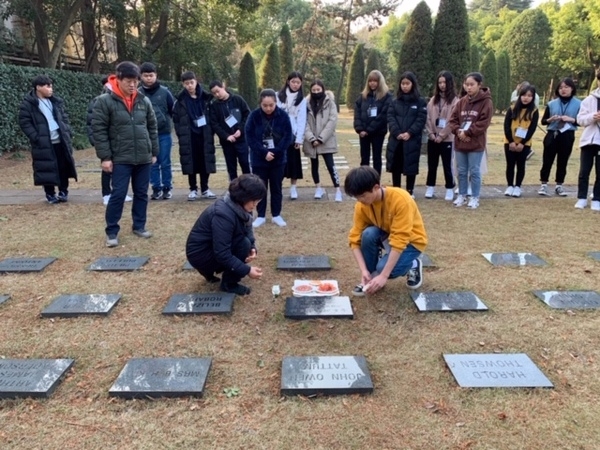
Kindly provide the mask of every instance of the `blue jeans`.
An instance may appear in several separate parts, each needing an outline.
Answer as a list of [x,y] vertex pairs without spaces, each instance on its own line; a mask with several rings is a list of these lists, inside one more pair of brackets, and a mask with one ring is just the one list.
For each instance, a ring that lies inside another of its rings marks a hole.
[[158,134],[159,144],[159,152],[156,163],[152,165],[150,178],[152,187],[155,191],[172,189],[171,149],[172,147],[172,137],[170,133],[168,134]]
[[484,151],[474,151],[466,152],[456,151],[456,156],[458,175],[459,195],[465,196],[467,195],[469,180],[471,184],[472,194],[473,197],[480,198],[481,178],[480,167]]
[[[387,254],[380,258],[380,250],[383,246],[382,241],[387,238],[387,233],[375,226],[371,226],[363,230],[361,237],[361,250],[367,268],[370,273],[376,272],[381,273],[388,260]],[[389,278],[393,279],[397,277],[406,275],[412,267],[414,260],[418,258],[421,252],[409,243],[402,252],[398,261],[392,271]]]
[[148,190],[151,167],[152,163],[138,165],[128,164],[113,164],[112,181],[112,193],[105,212],[106,226],[105,231],[107,236],[117,235],[120,230],[119,222],[122,215],[124,203],[130,180],[132,185],[133,195],[132,212],[133,226],[133,230],[145,230],[148,200]]

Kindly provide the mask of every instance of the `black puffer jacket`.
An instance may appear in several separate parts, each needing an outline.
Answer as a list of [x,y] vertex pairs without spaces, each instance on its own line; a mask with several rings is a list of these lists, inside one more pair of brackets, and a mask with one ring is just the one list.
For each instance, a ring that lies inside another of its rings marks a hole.
[[389,173],[392,171],[394,156],[399,145],[397,137],[400,133],[408,132],[411,136],[409,140],[403,142],[402,148],[404,159],[404,167],[402,173],[405,175],[418,175],[420,151],[423,131],[427,117],[427,106],[425,100],[421,97],[417,100],[410,100],[407,95],[402,95],[400,99],[394,99],[389,106],[387,115],[390,134],[386,151],[386,169]]
[[[176,102],[173,108],[173,121],[179,144],[180,161],[183,175],[195,174],[193,159],[193,151],[191,141],[192,125],[190,117],[187,111],[186,103],[192,98],[184,88],[176,97]],[[198,83],[196,90],[196,94],[203,99],[206,110],[203,112],[207,123],[203,128],[204,150],[205,167],[208,173],[216,173],[216,161],[214,139],[214,134],[210,126],[208,106],[211,99],[212,95],[204,91]]]
[[[58,168],[58,164],[53,147],[51,136],[47,120],[39,108],[39,101],[34,89],[24,97],[19,110],[19,125],[30,141],[32,150],[34,184],[38,186],[49,185],[59,186],[60,182]],[[61,141],[66,148],[69,162],[68,169],[68,177],[77,179],[71,139],[72,134],[67,113],[65,112],[62,99],[53,96],[48,99],[52,102],[53,110],[53,115],[59,126],[59,133]]]
[[[356,101],[354,111],[354,128],[357,134],[364,131],[371,135],[385,135],[387,132],[387,116],[388,108],[392,98],[391,94],[388,92],[385,96],[380,99],[376,99],[372,91],[365,100],[361,94]],[[369,110],[372,106],[377,108],[377,115],[374,117],[370,117]]]

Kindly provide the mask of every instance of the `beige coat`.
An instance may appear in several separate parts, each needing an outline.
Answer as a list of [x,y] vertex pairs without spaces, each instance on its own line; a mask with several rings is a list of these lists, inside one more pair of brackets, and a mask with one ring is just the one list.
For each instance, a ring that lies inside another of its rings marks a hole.
[[[315,115],[311,108],[310,100],[310,96],[307,96],[307,107],[308,109],[306,126],[304,136],[303,151],[306,156],[315,159],[319,154],[332,153],[337,153],[337,142],[335,130],[337,122],[338,114],[334,96],[332,92],[326,90],[326,95],[321,110]],[[311,143],[318,139],[322,144],[316,147]]]

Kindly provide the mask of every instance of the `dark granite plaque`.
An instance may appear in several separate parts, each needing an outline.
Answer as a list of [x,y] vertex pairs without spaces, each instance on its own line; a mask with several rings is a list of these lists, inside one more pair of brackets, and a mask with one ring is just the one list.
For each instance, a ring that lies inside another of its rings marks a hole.
[[485,311],[489,308],[472,292],[420,292],[411,291],[410,294],[419,311],[425,312],[432,311]]
[[183,270],[195,270],[191,264],[190,265],[189,261],[186,261],[182,269]]
[[52,304],[51,304],[41,312],[42,317],[74,317],[82,315],[108,315],[116,304],[121,298],[121,294],[74,294],[72,295],[62,295],[55,298]]
[[91,264],[87,269],[91,271],[132,271],[140,269],[150,259],[147,257],[101,257]]
[[559,309],[595,309],[600,308],[600,295],[594,291],[542,291],[538,290],[533,292],[538,298],[552,308]]
[[10,258],[0,261],[0,273],[5,272],[40,272],[57,259],[50,256],[50,258]]
[[523,266],[527,265],[544,266],[548,264],[536,255],[531,253],[484,253],[482,254],[493,266]]
[[171,297],[163,311],[163,314],[168,315],[191,314],[224,314],[231,313],[233,309],[233,305],[235,294],[220,292],[214,292],[211,293],[176,294]]
[[284,317],[288,318],[301,320],[305,319],[324,318],[346,318],[353,319],[354,315],[349,297],[335,296],[331,297],[288,297],[286,300]]
[[9,300],[10,299],[10,295],[0,295],[0,305]]
[[202,396],[206,381],[212,362],[212,358],[135,358],[128,361],[109,391],[109,396],[130,399],[137,398],[178,397],[191,396],[198,397]]
[[329,257],[325,255],[307,256],[297,255],[278,256],[277,269],[281,270],[296,271],[327,270],[331,270],[331,266]]
[[365,356],[308,356],[306,357],[285,357],[282,362],[281,395],[303,395],[307,396],[319,394],[332,395],[338,395],[362,393],[372,393],[373,385]]
[[31,397],[38,398],[46,398],[50,396],[57,386],[61,378],[65,373],[74,364],[74,360],[70,359],[0,359],[0,399],[19,398]]
[[593,259],[600,261],[600,252],[588,252],[588,254],[587,255]]
[[421,253],[420,258],[422,262],[422,266],[425,268],[435,268],[436,266],[428,255],[424,253]]
[[444,354],[444,359],[460,387],[554,387],[550,381],[525,353],[519,354]]

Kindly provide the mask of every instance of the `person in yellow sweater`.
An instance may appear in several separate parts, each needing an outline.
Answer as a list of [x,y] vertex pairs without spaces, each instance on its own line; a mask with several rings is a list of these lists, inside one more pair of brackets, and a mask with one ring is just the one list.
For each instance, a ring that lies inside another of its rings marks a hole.
[[374,294],[384,287],[388,280],[401,276],[407,276],[406,286],[411,289],[418,289],[422,284],[423,278],[420,254],[425,250],[427,243],[427,236],[422,218],[415,201],[407,191],[400,188],[381,186],[379,172],[368,166],[360,166],[349,171],[345,179],[344,189],[346,194],[357,199],[354,211],[353,224],[348,236],[350,247],[361,273],[361,283],[354,288],[353,295]]

